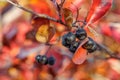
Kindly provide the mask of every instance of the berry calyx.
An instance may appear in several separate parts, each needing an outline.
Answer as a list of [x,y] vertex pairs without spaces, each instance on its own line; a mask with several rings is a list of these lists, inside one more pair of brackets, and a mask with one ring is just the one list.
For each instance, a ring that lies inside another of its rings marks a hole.
[[71,43],[75,41],[76,40],[76,36],[71,32],[66,33],[68,34],[63,35],[62,40],[62,44],[67,47],[70,47]]
[[74,53],[78,47],[80,43],[76,41],[72,43],[69,49],[70,51]]
[[84,40],[87,36],[87,35],[86,31],[82,28],[78,28],[80,29],[76,30],[76,34],[75,32],[76,37],[80,40]]

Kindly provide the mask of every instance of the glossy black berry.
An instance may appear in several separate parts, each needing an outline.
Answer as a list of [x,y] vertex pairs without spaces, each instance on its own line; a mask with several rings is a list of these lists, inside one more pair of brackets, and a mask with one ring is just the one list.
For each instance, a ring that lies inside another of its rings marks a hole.
[[41,55],[37,55],[35,58],[35,59],[39,64],[41,62],[42,58],[42,56]]
[[91,39],[93,38],[87,38],[90,40],[88,41],[82,46],[85,50],[86,48],[88,52],[91,53],[95,51],[96,51],[97,47],[96,43]]
[[95,48],[87,50],[89,52],[87,53],[91,53],[97,50],[97,48],[93,47]]
[[84,40],[87,36],[87,34],[85,30],[81,28],[80,27],[78,30],[77,29],[75,34],[76,36],[79,40]]
[[62,40],[62,44],[67,47],[70,47],[71,43],[75,41],[76,40],[76,36],[71,32],[66,33],[68,34],[63,35]]
[[48,58],[44,55],[43,57],[42,55],[42,59],[41,63],[45,65],[48,63]]
[[48,64],[50,65],[54,65],[55,63],[55,58],[53,57],[49,57],[48,60]]
[[72,43],[69,49],[70,51],[74,53],[78,47],[79,46],[79,42],[76,41]]
[[39,63],[46,65],[48,62],[48,60],[46,56],[45,55],[41,56],[42,55],[37,55],[36,57],[36,61]]

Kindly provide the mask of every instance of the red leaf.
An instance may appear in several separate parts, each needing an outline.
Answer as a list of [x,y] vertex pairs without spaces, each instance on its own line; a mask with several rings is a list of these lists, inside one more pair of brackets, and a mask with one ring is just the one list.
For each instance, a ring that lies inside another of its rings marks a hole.
[[82,48],[82,45],[88,41],[88,38],[86,38],[79,46],[76,51],[74,55],[73,56],[72,61],[76,64],[81,64],[86,60],[87,56],[87,50]]
[[80,46],[80,48],[78,48],[73,57],[72,60],[75,64],[81,64],[86,60],[87,56],[87,51]]
[[83,3],[84,0],[65,0],[64,7],[65,8],[69,8],[69,9],[73,11],[71,12],[75,12],[76,11],[76,7],[79,8],[80,8],[82,3]]
[[31,9],[32,7],[32,10],[38,13],[44,14],[48,15],[52,17],[56,17],[57,16],[55,10],[54,6],[52,5],[51,0],[29,0],[29,5]]
[[86,22],[89,24],[93,23],[99,19],[103,16],[105,15],[105,14],[110,8],[112,4],[112,1],[114,0],[93,0],[93,2],[87,17]]

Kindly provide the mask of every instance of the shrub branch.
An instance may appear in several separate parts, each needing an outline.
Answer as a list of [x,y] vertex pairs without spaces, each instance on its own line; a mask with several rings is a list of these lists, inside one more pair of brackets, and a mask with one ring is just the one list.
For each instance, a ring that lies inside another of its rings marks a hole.
[[[7,2],[20,9],[22,9],[22,10],[27,12],[38,17],[45,18],[52,21],[59,23],[65,26],[67,26],[61,19],[61,15],[59,12],[59,19],[56,19],[47,15],[43,14],[40,14],[33,11],[29,9],[23,7],[18,3],[16,1],[16,3],[10,0],[6,0]],[[119,57],[115,55],[112,54],[114,54],[111,50],[104,46],[105,45],[99,44],[97,42],[97,47],[98,45],[99,49],[104,51],[111,57],[105,59],[109,59],[112,58],[119,59],[120,61],[120,57]],[[77,15],[76,20],[74,24],[77,22],[81,22],[85,25],[86,24],[85,21],[81,21],[77,20],[78,18],[79,13],[79,9],[77,9]],[[63,5],[64,4],[65,0],[62,0],[64,1],[60,4],[62,5],[61,7],[59,6],[61,8]],[[48,47],[51,48],[51,47],[52,46]],[[76,26],[75,24],[74,26]],[[60,10],[60,12],[61,12],[61,11]],[[46,53],[47,53],[47,52],[46,51]]]

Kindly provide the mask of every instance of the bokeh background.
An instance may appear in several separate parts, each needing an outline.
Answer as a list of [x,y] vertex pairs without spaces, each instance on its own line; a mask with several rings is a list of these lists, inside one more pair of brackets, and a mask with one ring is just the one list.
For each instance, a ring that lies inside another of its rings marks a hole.
[[[51,48],[46,56],[54,56],[56,60],[56,64],[52,66],[48,65],[43,65],[36,63],[35,58],[36,55],[41,54],[39,55],[44,55],[47,50],[49,46],[44,45],[46,44],[41,44],[35,41],[34,36],[30,34],[31,30],[33,26],[31,24],[32,15],[22,10],[17,8],[10,4],[5,1],[7,0],[0,0],[0,80],[120,80],[120,59],[108,58],[109,56],[107,53],[101,50],[95,51],[94,53],[90,54],[89,54],[87,59],[83,64],[79,65],[74,64],[71,60],[73,54],[59,43],[55,45]],[[97,27],[94,27],[98,35],[98,36],[94,38],[96,39],[99,44],[102,44],[112,51],[115,56],[120,57],[120,5],[120,0],[113,0],[113,4],[111,9],[107,12],[107,14],[94,24]],[[37,12],[39,13],[43,13],[53,17],[57,18],[56,11],[53,5],[50,0],[18,0],[19,4],[27,8]],[[87,13],[89,10],[91,4],[91,0],[81,0],[81,3],[78,5],[81,7],[80,12],[79,19],[83,19],[84,20],[87,15]],[[65,6],[63,7],[70,7],[70,2],[74,2],[74,0],[66,0]],[[60,33],[63,29],[63,26],[56,23],[57,29]]]

